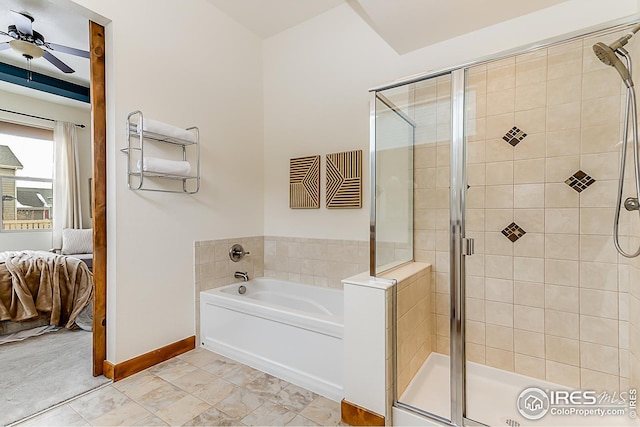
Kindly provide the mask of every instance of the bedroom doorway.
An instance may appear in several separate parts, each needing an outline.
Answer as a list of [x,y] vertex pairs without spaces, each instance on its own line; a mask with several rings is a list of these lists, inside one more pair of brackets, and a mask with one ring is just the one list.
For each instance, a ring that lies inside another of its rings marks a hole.
[[[76,122],[89,125],[85,132],[90,135],[90,144],[93,154],[91,160],[87,159],[87,168],[91,182],[84,175],[81,182],[83,194],[91,189],[88,205],[91,211],[92,223],[94,290],[92,304],[91,336],[87,336],[87,352],[83,359],[87,364],[83,371],[102,381],[103,367],[106,356],[106,262],[107,258],[106,237],[106,106],[105,79],[105,39],[103,26],[88,19],[89,15],[95,18],[96,14],[74,5],[68,7],[70,13],[86,16],[85,22],[89,29],[89,56],[86,62],[90,70],[89,75],[90,118]],[[44,344],[53,355],[54,347],[58,347],[63,359],[66,351],[63,340],[52,340],[56,334],[49,334],[49,342]],[[0,0],[0,11],[17,9],[21,10],[21,0]],[[23,104],[11,102],[5,98],[2,107],[21,112]],[[59,381],[52,377],[50,382],[57,389],[64,389],[67,381]],[[15,384],[6,380],[0,378],[4,389],[12,389]],[[29,409],[35,412],[45,408],[34,406]],[[37,377],[36,369],[26,376]],[[38,28],[37,24],[45,19],[35,20],[34,29]],[[10,399],[2,399],[7,403],[14,398],[9,393]],[[24,2],[24,6],[35,6],[31,3]],[[56,117],[56,115],[42,114],[48,117]],[[46,364],[53,367],[51,360]],[[28,239],[23,242],[28,247]],[[57,55],[65,59],[64,54]],[[43,375],[38,379],[48,378]],[[48,245],[45,249],[53,247]],[[30,401],[27,406],[32,406]]]

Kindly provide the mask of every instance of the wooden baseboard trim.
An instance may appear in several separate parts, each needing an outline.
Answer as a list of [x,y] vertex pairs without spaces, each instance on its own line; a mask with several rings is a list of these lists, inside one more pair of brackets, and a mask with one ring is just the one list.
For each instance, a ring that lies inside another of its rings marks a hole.
[[347,401],[343,399],[341,402],[341,411],[342,421],[353,426],[385,426],[385,417],[370,411],[364,408]]
[[192,336],[163,347],[114,365],[105,359],[103,367],[104,375],[116,382],[150,367],[176,356],[191,350],[195,348],[195,336]]

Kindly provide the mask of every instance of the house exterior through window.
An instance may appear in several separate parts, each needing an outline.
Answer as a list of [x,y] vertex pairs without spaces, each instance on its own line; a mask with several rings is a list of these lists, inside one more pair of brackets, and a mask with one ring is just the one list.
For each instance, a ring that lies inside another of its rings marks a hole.
[[0,176],[2,223],[0,232],[15,231],[47,230],[52,228],[53,204],[53,131],[0,122]]

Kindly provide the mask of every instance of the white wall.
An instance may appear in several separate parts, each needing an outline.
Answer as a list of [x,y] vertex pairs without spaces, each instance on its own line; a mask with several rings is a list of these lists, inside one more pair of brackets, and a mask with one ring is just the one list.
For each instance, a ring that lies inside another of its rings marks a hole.
[[[194,241],[263,234],[263,207],[262,86],[261,43],[256,37],[204,0],[192,0],[186,3],[167,0],[110,1],[76,0],[79,4],[111,20],[106,29],[107,63],[108,237],[107,359],[117,363],[195,334],[194,315]],[[118,151],[125,146],[124,124],[128,113],[137,109],[143,110],[145,116],[183,127],[195,125],[200,127],[202,183],[200,193],[192,195],[128,191],[126,184],[126,156]]]
[[[73,0],[110,21],[107,27],[108,191],[108,360],[117,363],[194,334],[193,240],[215,240],[232,236],[273,235],[366,240],[367,236],[369,189],[365,181],[365,208],[358,210],[289,210],[288,205],[288,159],[297,156],[355,149],[368,150],[368,88],[408,74],[456,65],[478,57],[637,12],[638,1],[602,2],[595,0],[574,0],[557,6],[552,12],[544,11],[401,56],[397,54],[345,4],[299,26],[262,42],[206,1],[139,0],[134,2],[89,0]],[[124,124],[127,113],[139,108],[149,117],[182,126],[199,125],[202,138],[202,190],[194,196],[129,191],[125,184],[125,156],[118,150],[125,146]]]
[[[264,41],[264,80],[265,198],[265,235],[364,240],[368,238],[369,202],[369,185],[364,183],[364,208],[360,210],[292,210],[288,208],[288,159],[294,157],[362,148],[367,154],[369,145],[369,89],[408,75],[457,66],[482,57],[637,13],[639,9],[637,0],[619,0],[603,2],[596,0],[572,0],[547,9],[471,33],[400,56],[346,4]],[[323,158],[322,183],[324,197],[324,162]],[[370,169],[366,160],[365,175]]]
[[[0,98],[3,106],[14,111],[80,124],[86,124],[85,128],[77,128],[79,146],[80,180],[82,199],[81,203],[83,212],[83,226],[87,228],[91,227],[89,192],[89,185],[88,181],[92,173],[92,152],[90,128],[90,106],[77,101],[60,100],[61,103],[56,102],[58,97],[53,95],[37,95],[38,97],[8,91],[0,89]],[[29,249],[30,250],[48,250],[52,248],[52,233],[48,231],[31,231],[27,232],[8,232],[0,234],[0,251]],[[43,128],[53,129],[53,123],[41,120],[8,113],[0,111],[0,120]],[[29,93],[29,89],[20,90]]]

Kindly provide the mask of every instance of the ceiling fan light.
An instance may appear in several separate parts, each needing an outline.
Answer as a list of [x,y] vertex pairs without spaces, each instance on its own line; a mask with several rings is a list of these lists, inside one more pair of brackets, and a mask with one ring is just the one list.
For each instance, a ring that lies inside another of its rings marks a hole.
[[25,41],[19,40],[13,40],[9,42],[11,48],[23,55],[33,58],[38,58],[42,57],[44,53],[41,48],[31,43]]

